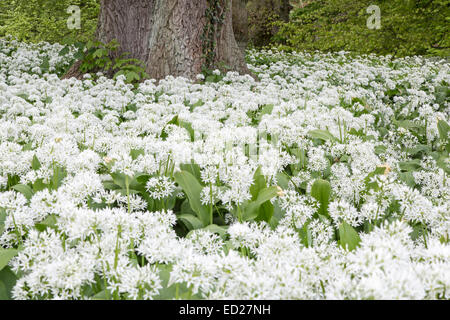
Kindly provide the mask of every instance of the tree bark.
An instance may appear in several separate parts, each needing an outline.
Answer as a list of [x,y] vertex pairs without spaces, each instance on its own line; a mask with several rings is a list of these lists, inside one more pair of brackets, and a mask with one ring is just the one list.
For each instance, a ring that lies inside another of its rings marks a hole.
[[[207,0],[101,0],[101,7],[97,35],[98,40],[106,43],[116,38],[120,46],[116,56],[128,51],[132,58],[140,59],[146,63],[146,71],[152,79],[161,79],[169,75],[186,77],[191,79],[201,72],[205,62],[205,57],[203,53],[203,31],[207,21],[205,14],[208,4]],[[239,49],[234,36],[232,24],[232,0],[224,0],[226,4],[226,12],[220,32],[216,32],[214,39],[216,43],[214,64],[218,65],[226,65],[231,70],[243,73],[248,72],[245,62],[243,52]]]
[[247,4],[248,0],[233,0],[233,28],[235,37],[238,45],[240,49],[244,51],[246,49],[249,38],[248,21],[248,15]]

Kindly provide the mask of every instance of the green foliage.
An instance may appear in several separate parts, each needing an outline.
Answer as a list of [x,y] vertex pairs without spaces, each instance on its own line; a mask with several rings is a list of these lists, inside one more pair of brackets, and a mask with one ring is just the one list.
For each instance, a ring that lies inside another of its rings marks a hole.
[[[377,1],[369,0],[320,0],[314,1],[303,7],[299,7],[291,12],[290,23],[279,23],[280,31],[274,38],[281,48],[287,50],[306,50],[310,51],[319,50],[328,52],[345,50],[365,54],[371,53],[384,54],[391,54],[395,56],[420,55],[431,55],[448,56],[450,52],[450,39],[448,31],[448,26],[450,9],[447,0],[430,1],[404,0]],[[367,13],[367,8],[372,5],[377,5],[381,10],[381,29],[369,29],[366,24],[371,14]]]
[[[118,49],[119,45],[117,41],[114,40],[106,44],[99,41],[93,41],[89,40],[85,45],[81,43],[76,43],[78,50],[75,56],[78,59],[82,61],[79,68],[82,73],[90,73],[94,75],[100,71],[111,76],[115,79],[121,75],[125,76],[127,83],[136,83],[149,76],[145,73],[145,64],[141,61],[137,59],[127,58],[128,53],[125,53],[115,58],[111,58]],[[66,47],[60,53],[61,55],[65,53]]]
[[346,222],[343,222],[339,227],[339,238],[340,236],[339,244],[345,249],[347,249],[351,251],[355,249],[359,244],[361,240],[356,230]]
[[329,216],[328,210],[329,200],[330,202],[331,189],[331,185],[328,181],[320,179],[319,179],[314,182],[314,183],[311,188],[311,196],[315,198],[320,204],[319,213],[320,214],[324,216]]
[[[60,0],[56,1],[50,0],[9,0],[0,2],[0,37],[10,35],[21,41],[34,42],[47,41],[52,43],[57,42],[61,42],[64,38],[70,43],[77,41],[86,41],[92,37],[96,29],[99,10],[99,0]],[[81,19],[81,29],[69,29],[67,25],[67,21],[71,14],[66,11],[72,5],[76,5],[80,7]]]
[[[202,189],[202,186],[198,180],[190,173],[186,171],[180,171],[182,172],[175,173],[174,177],[176,182],[180,185],[189,200],[189,204],[191,208],[196,214],[198,219],[204,227],[211,223],[210,213],[207,206],[202,205],[200,197]],[[190,221],[191,224],[197,226],[199,223]],[[187,216],[183,218],[187,221]]]

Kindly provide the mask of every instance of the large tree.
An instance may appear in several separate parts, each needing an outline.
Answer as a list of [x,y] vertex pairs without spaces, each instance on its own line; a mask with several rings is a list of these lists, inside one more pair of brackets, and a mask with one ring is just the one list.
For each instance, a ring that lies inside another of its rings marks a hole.
[[219,67],[240,72],[247,72],[243,51],[239,49],[233,32],[232,21],[232,0],[101,0],[101,7],[97,35],[98,40],[106,43],[114,39],[118,41],[120,48],[118,54],[129,52],[133,58],[140,59],[146,63],[146,71],[152,78],[161,79],[168,75],[181,76],[192,78],[201,72],[203,67]]

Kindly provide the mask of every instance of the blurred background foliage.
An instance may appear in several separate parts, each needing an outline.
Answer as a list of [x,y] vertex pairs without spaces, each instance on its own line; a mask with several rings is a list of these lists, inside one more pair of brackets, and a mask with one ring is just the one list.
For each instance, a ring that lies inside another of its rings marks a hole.
[[[276,47],[285,51],[298,50],[314,51],[318,50],[328,52],[345,50],[360,53],[391,54],[398,57],[410,55],[423,55],[450,56],[450,0],[234,0],[234,27],[238,42],[245,47],[246,42],[250,47]],[[34,42],[42,41],[70,43],[78,41],[85,42],[94,37],[99,9],[99,0],[1,0],[0,5],[0,37],[11,35],[21,41]],[[69,15],[66,11],[70,5],[78,5],[81,9],[81,30],[69,30],[66,25]],[[378,5],[381,10],[381,30],[367,28],[367,20],[370,15],[366,10],[371,5]]]
[[[71,43],[79,41],[84,42],[92,38],[95,32],[97,24],[97,18],[99,11],[99,0],[0,0],[0,37],[10,35],[21,41],[32,42],[46,41],[51,42],[62,42]],[[70,30],[67,26],[67,20],[71,15],[66,11],[70,5],[76,5],[80,7],[81,11],[81,30],[74,29]]]
[[[310,1],[291,1],[295,8],[291,11],[289,23],[278,23],[280,30],[271,40],[282,48],[292,50],[351,51],[361,53],[391,54],[395,56],[420,55],[430,55],[449,56],[450,51],[450,0],[445,0],[314,0]],[[372,5],[377,5],[381,10],[381,29],[369,29],[366,24],[370,14],[365,10]]]

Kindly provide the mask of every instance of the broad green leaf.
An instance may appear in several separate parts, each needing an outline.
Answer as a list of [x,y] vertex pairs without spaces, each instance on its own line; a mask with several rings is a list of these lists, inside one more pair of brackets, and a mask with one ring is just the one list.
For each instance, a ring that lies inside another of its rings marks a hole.
[[274,207],[270,201],[266,201],[260,206],[258,215],[255,219],[255,221],[261,221],[270,222],[274,213]]
[[114,183],[119,186],[123,189],[126,189],[126,176],[124,174],[120,173],[112,173],[110,174],[113,179]]
[[275,229],[278,225],[280,220],[284,217],[285,213],[285,211],[281,209],[277,202],[278,201],[274,202],[273,207],[274,209],[272,217],[269,223],[269,224],[272,229]]
[[27,200],[30,200],[32,198],[33,194],[33,190],[27,185],[22,184],[18,184],[18,185],[13,186],[12,189],[23,194]]
[[376,146],[374,149],[375,154],[379,155],[385,153],[387,151],[387,147],[383,145],[378,145],[380,146]]
[[450,130],[450,126],[447,122],[443,120],[439,120],[437,126],[439,131],[440,139],[448,142],[449,137],[448,135]]
[[253,179],[254,181],[250,188],[250,192],[252,196],[252,201],[256,200],[256,199],[258,195],[261,190],[267,187],[266,184],[266,180],[262,173],[261,167],[258,167],[258,168],[255,173]]
[[35,171],[40,169],[41,168],[41,164],[38,159],[36,155],[34,155],[32,161],[32,169],[35,170]]
[[182,164],[180,165],[180,169],[183,171],[189,172],[191,174],[199,181],[201,181],[201,177],[200,168],[198,164],[191,162],[193,163],[187,164]]
[[187,130],[190,136],[191,142],[194,142],[195,140],[195,133],[192,127],[191,123],[179,120],[179,126]]
[[4,230],[5,223],[6,219],[6,209],[2,208],[0,208],[0,236],[1,236]]
[[263,106],[256,120],[259,122],[261,121],[263,116],[266,115],[270,115],[273,111],[274,105],[272,104],[268,104]]
[[281,172],[277,174],[276,179],[277,179],[277,183],[283,190],[287,190],[289,187],[290,177],[286,174],[283,172]]
[[268,201],[277,196],[278,188],[274,186],[271,187],[262,189],[259,193],[256,199],[256,200],[249,202],[245,207],[242,213],[242,219],[245,221],[254,220],[259,214],[259,210],[262,204]]
[[329,216],[328,212],[328,208],[331,192],[331,186],[329,182],[325,180],[319,179],[313,183],[311,190],[311,196],[315,198],[320,204],[319,213],[327,217]]
[[111,299],[113,295],[112,294],[110,291],[104,290],[96,294],[91,298],[94,300],[107,300],[109,296],[109,299]]
[[204,226],[203,225],[202,221],[195,216],[194,215],[186,214],[182,214],[177,216],[178,220],[182,221],[189,231],[200,229]]
[[414,188],[415,186],[415,180],[412,172],[408,171],[410,172],[402,172],[398,173],[399,177],[400,180],[406,183],[409,187]]
[[204,226],[208,225],[210,221],[210,217],[209,208],[203,205],[202,204],[200,198],[202,187],[196,178],[190,173],[186,171],[177,172],[174,176],[175,180],[178,184],[183,190],[183,192],[188,196],[190,206],[197,216],[202,222]]
[[342,247],[351,251],[355,249],[359,244],[361,240],[358,234],[354,228],[345,222],[343,222],[339,227],[339,234],[340,240],[339,242]]
[[151,177],[150,175],[146,174],[137,174],[134,178],[136,179],[137,183],[138,183],[144,186],[146,185],[148,181]]
[[111,181],[103,181],[103,187],[107,190],[115,190],[120,189],[120,186],[119,186],[113,182]]
[[18,254],[18,250],[14,249],[4,249],[0,248],[0,271],[5,267],[6,267],[10,260]]
[[192,209],[190,206],[189,201],[190,200],[186,199],[182,202],[180,210],[181,215],[182,214],[196,215],[196,214]]
[[332,135],[329,131],[325,130],[313,130],[308,132],[308,134],[313,138],[319,139],[325,141],[329,141],[327,140],[333,141],[337,141],[337,138]]
[[399,167],[402,171],[416,171],[422,168],[421,165],[420,160],[418,159],[407,161],[398,163]]
[[47,186],[48,185],[44,184],[43,179],[37,179],[33,184],[33,190],[35,193],[43,190],[47,188]]
[[40,231],[41,232],[45,230],[47,228],[54,228],[56,227],[57,219],[55,215],[49,215],[41,222],[35,225],[36,229]]
[[0,272],[0,301],[3,300],[11,300],[12,298],[11,292],[17,280],[17,276],[13,273],[9,267],[5,267]]
[[395,120],[392,122],[398,126],[407,129],[419,129],[423,126],[411,120],[403,120],[399,121]]
[[133,149],[130,151],[130,155],[134,161],[135,160],[140,156],[138,155],[144,155],[145,153],[143,149]]

